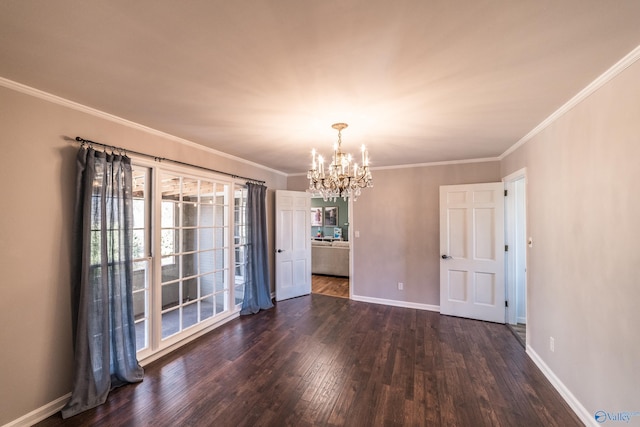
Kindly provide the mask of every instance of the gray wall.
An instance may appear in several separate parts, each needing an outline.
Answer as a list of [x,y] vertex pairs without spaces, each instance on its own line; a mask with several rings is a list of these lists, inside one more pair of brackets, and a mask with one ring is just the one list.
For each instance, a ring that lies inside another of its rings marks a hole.
[[[439,306],[439,187],[443,185],[462,184],[500,181],[498,162],[483,162],[452,165],[380,170],[374,173],[374,188],[365,191],[354,204],[352,229],[360,231],[360,237],[353,240],[353,291],[355,295]],[[397,290],[397,282],[404,283],[404,290]]]
[[[286,188],[286,176],[220,156],[146,132],[15,91],[0,86],[0,134],[2,145],[0,160],[0,184],[2,188],[2,213],[0,219],[0,268],[2,275],[0,290],[0,341],[3,347],[0,355],[0,425],[10,422],[65,395],[71,390],[73,353],[72,348],[70,294],[70,248],[76,153],[79,145],[64,140],[63,136],[74,137],[78,135],[101,142],[124,146],[130,149],[227,171],[266,181],[269,188],[267,212],[272,212],[275,199],[273,190]],[[274,219],[271,214],[269,225],[270,246],[273,250]]]
[[[620,411],[640,411],[640,334],[637,329],[640,324],[640,190],[640,63],[636,62],[513,153],[503,160],[501,174],[505,176],[523,167],[527,168],[528,211],[527,218],[528,234],[535,242],[528,252],[528,331],[531,347],[592,416],[596,410]],[[549,350],[549,337],[555,338],[555,353]]]
[[[359,231],[361,237],[352,240],[353,274],[351,283],[354,295],[366,297],[439,306],[439,186],[444,185],[500,181],[500,164],[496,161],[450,165],[373,170],[374,188],[364,189],[361,196],[352,205],[352,232]],[[305,176],[295,176],[288,179],[288,189],[302,191],[309,186]],[[397,290],[397,282],[404,282],[404,291]]]

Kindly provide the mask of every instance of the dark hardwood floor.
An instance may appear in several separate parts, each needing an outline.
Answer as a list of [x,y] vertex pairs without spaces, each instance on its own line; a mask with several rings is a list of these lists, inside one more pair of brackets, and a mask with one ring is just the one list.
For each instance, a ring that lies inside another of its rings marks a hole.
[[445,316],[432,312],[363,303],[341,298],[314,294],[277,303],[274,309],[233,321],[147,366],[144,382],[113,390],[106,404],[65,421],[58,414],[40,422],[40,426],[265,426],[576,426],[582,425],[560,396],[524,352],[523,348],[506,326]]
[[349,277],[341,277],[321,275],[314,275],[312,277],[312,293],[332,296],[344,298],[349,298]]

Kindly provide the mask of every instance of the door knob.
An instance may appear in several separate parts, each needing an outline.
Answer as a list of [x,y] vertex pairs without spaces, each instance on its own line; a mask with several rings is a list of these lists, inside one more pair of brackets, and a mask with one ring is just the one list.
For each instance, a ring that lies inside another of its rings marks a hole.
[[452,257],[445,254],[444,254],[440,257],[445,260],[447,259],[451,259]]
[[284,252],[284,250],[280,249],[278,249],[277,252],[280,253]]

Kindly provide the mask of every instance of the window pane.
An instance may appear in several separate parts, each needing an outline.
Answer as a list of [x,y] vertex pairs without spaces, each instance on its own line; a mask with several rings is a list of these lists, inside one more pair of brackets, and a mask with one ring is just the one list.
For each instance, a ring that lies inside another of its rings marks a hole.
[[141,258],[145,257],[146,254],[145,249],[145,232],[144,228],[139,230],[133,230],[133,236],[132,234],[133,239],[132,244],[132,255],[134,259]]
[[205,204],[200,204],[200,226],[205,227],[209,227],[213,226],[213,219],[214,209],[213,205]]
[[241,284],[246,282],[245,274],[246,270],[246,266],[244,264],[240,264],[236,266],[235,270],[235,274],[234,281],[236,285]]
[[[141,259],[146,257],[150,251],[148,250],[149,240],[151,233],[149,221],[150,204],[148,178],[150,174],[150,168],[132,165],[132,194],[133,200],[132,204],[133,214],[132,247],[132,254],[134,259]],[[149,260],[133,261],[132,294],[133,312],[135,322],[136,350],[140,351],[149,347],[149,319],[151,314],[149,304],[150,289]]]
[[208,181],[201,181],[200,186],[200,202],[204,204],[212,204],[215,190],[215,183]]
[[227,269],[222,271],[217,271],[215,274],[215,288],[216,292],[224,290],[228,288],[227,285],[226,277],[227,273]]
[[214,229],[215,235],[215,245],[217,248],[221,248],[227,246],[225,243],[226,243],[225,234],[227,230],[226,228],[216,228]]
[[133,262],[133,291],[141,290],[147,287],[147,267],[148,261],[141,261],[139,262]]
[[215,295],[215,310],[216,314],[219,313],[226,311],[226,306],[227,294],[226,292],[224,293]]
[[133,293],[133,303],[134,319],[137,320],[141,319],[145,317],[146,307],[146,293],[143,289],[142,291],[138,291]]
[[183,244],[182,251],[185,252],[189,252],[198,250],[197,243],[197,229],[184,229],[182,232],[183,235],[182,240],[182,246]]
[[201,320],[204,320],[213,316],[214,312],[213,296],[210,296],[200,301],[200,314]]
[[133,228],[140,229],[145,227],[145,199],[138,199],[134,198],[132,206],[133,206]]
[[145,196],[148,168],[134,165],[132,165],[132,197],[135,199],[143,199],[144,201]]
[[214,265],[216,270],[223,269],[226,265],[226,253],[227,251],[222,249],[219,249],[215,250],[215,263]]
[[179,203],[163,201],[161,204],[161,226],[164,228],[172,228],[178,226],[179,208]]
[[247,276],[247,215],[246,207],[247,199],[247,187],[237,186],[234,189],[234,228],[233,232],[234,240],[234,265],[233,278],[234,304],[238,305],[242,303],[244,297],[244,293]]
[[242,245],[246,244],[246,227],[241,225],[236,225],[234,229],[234,239],[235,237],[234,243],[238,245]]
[[228,222],[226,221],[225,220],[225,206],[216,205],[214,209],[215,211],[215,226],[219,226],[219,227],[224,225]]
[[213,237],[214,229],[210,228],[199,228],[200,246],[200,250],[213,249],[214,245],[214,241]]
[[176,280],[179,278],[179,270],[178,265],[175,261],[175,257],[167,257],[162,259],[164,263],[166,259],[167,264],[162,264],[162,283],[164,283]]
[[186,203],[185,201],[182,205],[183,214],[182,223],[182,227],[193,227],[198,225],[197,214],[197,203]]
[[182,290],[183,292],[182,296],[183,296],[182,302],[185,303],[192,301],[198,298],[198,278],[190,278],[192,279],[187,279],[183,281],[183,286]]
[[163,175],[161,181],[162,200],[173,200],[178,201],[180,193],[180,178],[175,176],[167,175]]
[[187,277],[195,275],[198,273],[198,254],[194,253],[190,254],[182,255],[182,277]]
[[198,306],[197,302],[193,302],[189,304],[184,306],[182,310],[182,328],[185,329],[196,324],[198,321]]
[[191,178],[183,178],[182,183],[182,201],[187,202],[197,202],[198,198],[199,189],[198,184],[198,180]]
[[179,316],[179,309],[176,309],[162,314],[162,339],[166,338],[180,331]]
[[214,271],[214,251],[206,251],[204,252],[199,252],[198,257],[200,270],[198,271],[201,273],[205,273]]
[[148,322],[144,319],[135,323],[136,337],[136,351],[139,351],[143,349],[148,347],[148,343],[146,331],[147,331],[147,326]]
[[176,252],[176,239],[177,235],[174,229],[163,229],[161,232],[161,255],[163,256],[173,254]]
[[243,264],[246,262],[245,253],[246,247],[244,246],[237,246],[235,250],[235,258],[236,264]]
[[201,276],[200,279],[200,297],[203,297],[212,294],[214,289],[214,275],[212,274],[207,274],[209,275]]
[[244,294],[244,283],[243,285],[239,285],[235,287],[235,300],[234,304],[240,304],[243,302]]
[[180,282],[176,282],[171,284],[162,286],[162,309],[165,310],[178,305],[180,300],[180,296],[179,292],[180,288]]

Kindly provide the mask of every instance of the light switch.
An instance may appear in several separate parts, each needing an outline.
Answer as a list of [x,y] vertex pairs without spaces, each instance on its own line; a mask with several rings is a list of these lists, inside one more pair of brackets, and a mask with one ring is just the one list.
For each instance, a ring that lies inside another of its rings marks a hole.
[[357,230],[354,232],[355,238],[359,238],[360,236],[360,232]]

